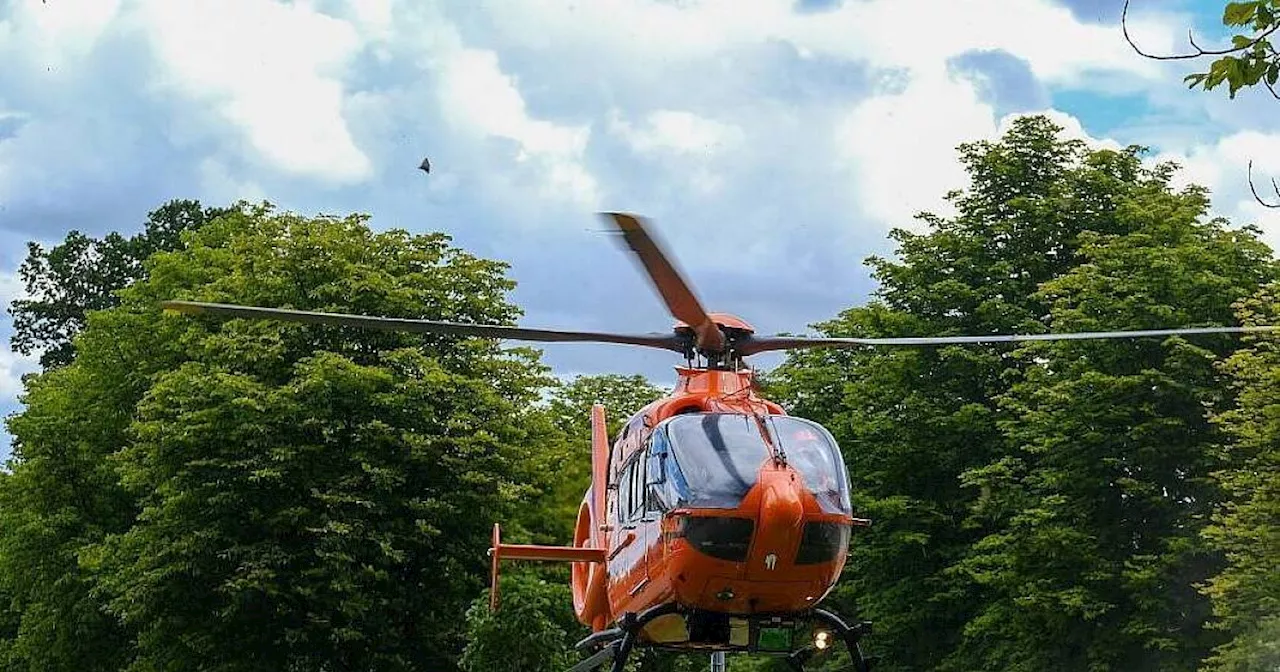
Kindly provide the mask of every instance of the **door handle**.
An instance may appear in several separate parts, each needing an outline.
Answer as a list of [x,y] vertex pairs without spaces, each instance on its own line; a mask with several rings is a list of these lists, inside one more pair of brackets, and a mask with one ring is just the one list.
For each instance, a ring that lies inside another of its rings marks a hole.
[[608,560],[612,560],[617,555],[628,546],[635,541],[637,535],[629,532],[625,537],[622,542],[619,543],[608,556]]

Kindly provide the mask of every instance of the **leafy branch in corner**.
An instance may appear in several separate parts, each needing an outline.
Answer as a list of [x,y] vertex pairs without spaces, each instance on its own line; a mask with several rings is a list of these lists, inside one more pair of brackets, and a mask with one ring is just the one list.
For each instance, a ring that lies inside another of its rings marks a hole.
[[[1211,63],[1207,72],[1189,74],[1184,79],[1192,89],[1199,85],[1208,92],[1225,82],[1228,86],[1229,98],[1234,99],[1240,89],[1261,84],[1275,99],[1280,100],[1280,91],[1276,89],[1280,76],[1280,54],[1269,39],[1280,29],[1280,0],[1255,0],[1247,2],[1228,2],[1224,8],[1222,22],[1227,27],[1250,27],[1254,35],[1237,34],[1232,37],[1232,47],[1223,49],[1205,49],[1196,43],[1192,30],[1188,29],[1188,40],[1194,52],[1182,54],[1157,55],[1144,52],[1130,36],[1127,25],[1127,14],[1131,0],[1125,0],[1121,18],[1122,31],[1127,42],[1139,55],[1155,60],[1188,60],[1208,56],[1220,56]],[[1259,204],[1268,208],[1280,208],[1280,201],[1269,203],[1260,196],[1252,179],[1252,160],[1248,168],[1248,179],[1251,193]],[[1271,183],[1276,195],[1280,199],[1280,186],[1273,177]]]
[[1229,97],[1233,99],[1241,88],[1261,84],[1279,101],[1280,93],[1276,87],[1280,74],[1280,55],[1269,38],[1280,29],[1280,0],[1255,0],[1248,2],[1230,2],[1224,7],[1223,24],[1232,27],[1250,26],[1256,34],[1251,37],[1243,34],[1232,36],[1232,47],[1223,49],[1205,49],[1196,43],[1193,33],[1188,29],[1188,41],[1195,51],[1191,53],[1167,55],[1157,55],[1144,52],[1129,35],[1127,24],[1127,14],[1131,0],[1125,0],[1121,19],[1122,31],[1126,40],[1139,55],[1155,60],[1186,60],[1209,56],[1221,56],[1211,64],[1207,72],[1189,74],[1184,79],[1192,89],[1200,84],[1207,92],[1226,82],[1229,89]]

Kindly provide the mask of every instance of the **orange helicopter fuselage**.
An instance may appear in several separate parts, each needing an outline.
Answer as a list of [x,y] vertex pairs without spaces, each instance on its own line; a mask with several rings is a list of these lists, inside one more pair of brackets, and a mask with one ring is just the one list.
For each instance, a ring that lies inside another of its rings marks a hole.
[[[735,507],[707,508],[680,506],[659,512],[637,500],[647,489],[645,472],[651,435],[663,420],[688,413],[726,413],[757,417],[787,415],[779,405],[755,395],[751,372],[677,367],[678,383],[670,395],[653,402],[630,418],[611,447],[603,433],[603,408],[593,411],[593,484],[579,510],[574,547],[604,549],[603,561],[574,563],[573,586],[575,612],[580,621],[599,632],[626,613],[639,613],[658,605],[675,603],[685,608],[743,615],[799,612],[814,607],[833,588],[845,562],[849,526],[861,522],[845,512],[825,512],[796,468],[771,458],[762,461],[753,483]],[[825,523],[842,532],[843,543],[826,558],[797,562],[800,544],[809,523]],[[749,523],[746,546],[731,553],[700,548],[690,529],[744,530]]]

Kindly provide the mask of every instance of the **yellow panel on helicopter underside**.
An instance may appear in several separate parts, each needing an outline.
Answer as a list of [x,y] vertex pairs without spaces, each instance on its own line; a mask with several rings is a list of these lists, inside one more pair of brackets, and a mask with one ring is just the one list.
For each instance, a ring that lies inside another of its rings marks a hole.
[[650,642],[665,644],[687,642],[690,637],[685,618],[678,614],[666,614],[655,619],[645,626],[644,631],[645,636]]

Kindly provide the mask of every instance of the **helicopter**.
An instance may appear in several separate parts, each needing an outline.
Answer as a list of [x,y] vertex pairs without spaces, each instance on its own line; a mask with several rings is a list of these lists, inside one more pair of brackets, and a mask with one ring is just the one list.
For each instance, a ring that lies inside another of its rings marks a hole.
[[574,614],[592,632],[576,645],[585,657],[569,672],[622,671],[633,652],[640,648],[711,653],[713,670],[723,670],[725,653],[746,652],[780,657],[795,671],[836,643],[843,643],[855,670],[868,672],[875,658],[862,654],[861,640],[871,633],[871,622],[851,622],[819,606],[836,585],[845,564],[854,529],[871,525],[871,520],[854,516],[848,475],[838,444],[829,431],[817,422],[790,415],[778,404],[761,396],[747,357],[764,352],[821,347],[909,347],[1274,331],[1278,326],[1198,327],[1124,331],[877,338],[820,338],[756,335],[753,326],[736,315],[706,311],[643,219],[630,213],[603,213],[632,252],[676,322],[670,334],[621,334],[459,323],[185,301],[163,301],[163,308],[183,313],[539,342],[600,342],[664,349],[683,356],[673,391],[630,416],[615,438],[606,434],[606,409],[598,403],[591,410],[591,481],[579,507],[571,547],[502,543],[500,523],[494,523],[490,553],[490,609],[498,611],[500,564],[512,560],[569,562]]

